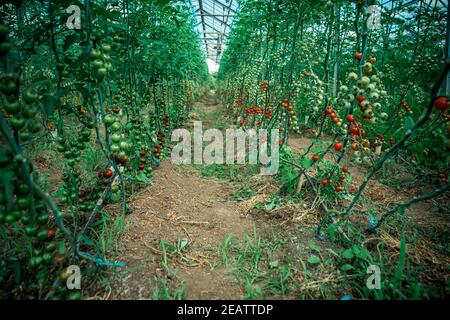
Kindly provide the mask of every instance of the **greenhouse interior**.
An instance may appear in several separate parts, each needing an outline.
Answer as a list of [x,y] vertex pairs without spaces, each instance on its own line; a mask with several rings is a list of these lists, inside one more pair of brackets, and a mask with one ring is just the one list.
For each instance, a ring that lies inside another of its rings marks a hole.
[[[5,0],[0,3],[0,300],[258,300],[258,309],[224,308],[230,314],[270,316],[278,301],[307,300],[448,300],[450,292],[450,72],[450,19],[446,0],[120,0]],[[213,316],[215,310],[182,303],[177,315]]]

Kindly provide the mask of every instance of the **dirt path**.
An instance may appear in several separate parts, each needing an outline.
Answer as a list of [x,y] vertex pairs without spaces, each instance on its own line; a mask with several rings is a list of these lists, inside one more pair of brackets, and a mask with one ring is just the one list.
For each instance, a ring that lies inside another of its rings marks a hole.
[[[117,299],[151,299],[158,278],[164,277],[162,264],[161,239],[170,244],[188,243],[185,253],[169,260],[177,266],[172,266],[174,275],[166,275],[168,282],[174,282],[173,276],[186,287],[186,299],[241,299],[243,292],[224,267],[213,268],[213,264],[217,257],[217,247],[231,234],[238,238],[244,234],[250,233],[253,225],[251,218],[242,216],[237,209],[237,203],[226,199],[231,191],[222,181],[200,177],[199,173],[191,167],[176,167],[169,160],[165,160],[154,172],[154,186],[145,189],[135,196],[131,202],[134,213],[128,216],[126,220],[128,227],[121,252],[122,260],[127,261],[128,267],[119,273],[120,279],[113,295]],[[199,105],[198,114],[193,114],[193,118],[198,120],[199,114],[206,116],[201,119],[206,127],[213,126],[214,113],[220,105],[207,101],[212,98],[208,97]]]

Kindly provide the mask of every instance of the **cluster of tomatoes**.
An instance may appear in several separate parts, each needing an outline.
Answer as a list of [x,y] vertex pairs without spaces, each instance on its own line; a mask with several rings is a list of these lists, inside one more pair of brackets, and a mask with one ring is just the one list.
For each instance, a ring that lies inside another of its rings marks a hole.
[[260,88],[262,92],[266,92],[268,87],[268,82],[266,81],[262,81],[260,84]]
[[[34,103],[39,99],[38,94],[31,89],[26,90],[22,92],[22,99],[20,99],[19,85],[18,78],[11,74],[5,74],[0,80],[0,92],[4,95],[3,112],[4,116],[9,119],[9,126],[17,132],[18,136],[21,141],[28,141],[32,134],[36,134],[41,130],[41,126],[38,120],[35,119],[38,113],[38,108]],[[9,29],[6,25],[0,24],[0,58],[4,59],[12,47],[11,43],[7,40]]]
[[256,114],[257,115],[263,114],[264,112],[264,108],[260,106],[256,107],[255,106],[251,106],[247,109],[247,113],[252,116]]
[[412,111],[409,105],[407,104],[405,100],[401,100],[401,105],[406,112],[408,113],[412,113]]
[[[336,192],[340,192],[344,190],[344,188],[343,184],[346,178],[346,172],[347,174],[349,170],[348,167],[343,166],[342,168],[342,172],[343,173],[339,174],[338,179],[334,184],[334,189]],[[331,182],[327,179],[323,179],[322,182],[321,181],[323,187],[327,186]]]
[[94,49],[91,51],[92,65],[92,66],[96,71],[97,76],[99,80],[103,79],[112,68],[113,68],[111,63],[110,62],[111,58],[109,54],[108,54],[111,50],[111,45],[107,44],[102,44],[100,48],[98,49]]
[[128,130],[128,135],[131,139],[133,148],[136,152],[130,152],[131,155],[135,155],[130,160],[128,164],[124,169],[127,171],[129,170],[136,169],[136,165],[139,171],[143,171],[147,177],[151,176],[152,172],[151,166],[146,166],[147,159],[146,155],[147,155],[148,146],[147,131],[146,126],[144,126],[144,120],[135,116],[131,116],[131,127],[129,131]]
[[[293,103],[288,101],[288,98],[284,98],[281,105],[282,105],[283,109],[287,110],[288,113],[291,120],[292,128],[294,131],[295,132],[299,133],[299,127],[297,115],[294,109],[294,105]],[[293,93],[290,97],[294,97]]]
[[153,155],[158,159],[160,158],[160,153],[164,146],[165,138],[165,133],[169,128],[169,116],[165,115],[162,119],[162,131],[157,132],[157,136],[158,144],[154,147],[153,151]]
[[332,120],[334,124],[338,127],[342,124],[342,120],[341,119],[337,113],[331,106],[327,106],[326,109],[326,115]]
[[64,157],[67,161],[68,166],[72,168],[78,163],[80,162],[81,152],[86,149],[86,145],[90,140],[91,131],[89,127],[84,127],[80,132],[78,136],[73,137],[73,139],[69,141],[65,136],[58,136],[56,140],[57,144],[56,145],[58,152],[62,153]]
[[123,165],[127,163],[129,158],[128,157],[128,152],[130,148],[130,144],[126,141],[125,137],[122,133],[122,125],[119,118],[121,117],[109,114],[104,117],[104,121],[109,131],[110,135],[111,144],[110,146],[110,150],[116,162]]
[[154,148],[153,150],[153,154],[158,160],[160,157],[160,150],[164,144],[165,138],[165,134],[161,131],[157,133],[157,137],[158,143]]
[[350,133],[351,140],[356,141],[365,136],[365,131],[362,127],[362,123],[357,121],[355,121],[354,116],[350,114],[346,116],[346,120],[349,124],[349,125],[348,129]]
[[42,278],[52,274],[42,274],[42,270],[56,265],[64,260],[64,255],[58,252],[59,242],[57,238],[57,230],[54,226],[54,222],[51,218],[46,203],[34,194],[22,172],[22,164],[25,159],[21,156],[14,156],[8,149],[1,147],[0,174],[8,177],[7,181],[0,182],[0,226],[5,224],[10,227],[4,229],[5,237],[17,239],[21,235],[21,241],[26,241],[27,250],[17,251],[14,255],[6,256],[2,269],[3,277],[16,277],[16,281],[30,281],[30,286],[38,286]]
[[359,108],[362,113],[362,116],[361,116],[367,123],[371,123],[374,118],[374,114],[372,106],[369,103],[366,97],[362,96],[357,96],[356,99],[357,99],[357,103]]

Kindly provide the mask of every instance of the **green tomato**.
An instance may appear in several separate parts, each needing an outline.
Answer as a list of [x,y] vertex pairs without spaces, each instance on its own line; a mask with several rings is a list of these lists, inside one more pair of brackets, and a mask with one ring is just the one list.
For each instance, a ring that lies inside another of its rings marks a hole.
[[1,86],[1,92],[5,94],[5,95],[9,95],[17,92],[18,88],[18,87],[15,81],[11,80],[4,84],[6,85]]
[[55,242],[51,242],[47,244],[45,250],[48,252],[52,252],[56,250],[57,248],[57,243]]
[[87,138],[89,138],[91,133],[91,132],[88,128],[84,128],[81,133],[81,136],[86,139]]
[[49,219],[49,215],[47,213],[43,213],[43,214],[38,215],[36,219],[36,222],[40,225],[44,225],[48,223]]
[[33,106],[29,106],[29,107],[24,109],[23,112],[24,117],[29,119],[35,117],[37,115],[38,111],[38,109],[37,108]]
[[111,50],[111,46],[108,44],[104,44],[101,46],[103,51],[106,52],[112,51]]
[[5,222],[10,225],[14,223],[16,220],[15,216],[13,216],[15,215],[10,213],[6,215],[5,218]]
[[119,143],[121,140],[121,135],[116,133],[115,133],[111,135],[111,139],[113,143]]
[[47,239],[48,237],[48,230],[46,229],[42,229],[38,231],[36,237],[38,240],[43,241]]
[[74,159],[69,159],[67,162],[67,164],[71,167],[75,166],[76,162],[76,160]]
[[116,144],[113,144],[110,146],[111,152],[116,153],[120,151],[120,146]]
[[23,95],[23,99],[27,104],[31,104],[35,102],[38,98],[38,94],[31,91],[32,90],[26,90]]
[[36,236],[36,235],[38,231],[38,227],[34,226],[29,226],[25,227],[25,234],[28,236],[32,237]]
[[32,133],[38,133],[40,131],[41,127],[38,121],[29,121],[28,126],[29,131]]
[[120,200],[121,195],[120,192],[115,192],[110,194],[110,199],[112,203],[118,203]]
[[67,159],[71,159],[74,155],[72,151],[68,150],[69,151],[64,152],[64,157]]
[[5,103],[4,108],[9,114],[16,114],[20,112],[21,108],[20,103],[17,101],[16,101],[9,103],[7,102]]
[[29,225],[32,221],[31,222],[31,217],[28,215],[23,215],[21,219],[22,224],[27,225]]
[[65,145],[59,144],[57,146],[57,151],[60,152],[66,152],[66,149]]
[[96,69],[102,68],[103,66],[103,61],[99,59],[97,59],[93,61],[93,67]]
[[25,125],[25,119],[23,117],[17,116],[13,116],[10,120],[11,127],[17,130],[18,130],[22,129]]
[[50,264],[54,261],[53,256],[52,254],[48,253],[44,253],[42,256],[42,260],[43,264],[48,265]]
[[107,69],[102,67],[103,68],[99,68],[97,71],[97,75],[99,79],[101,79],[106,76],[107,72]]
[[30,202],[29,198],[21,197],[17,199],[16,202],[18,208],[23,210],[28,208],[30,206]]
[[23,141],[28,141],[30,137],[30,133],[26,131],[20,131],[19,134],[20,140]]
[[107,126],[111,126],[114,122],[115,124],[115,117],[111,115],[106,115],[104,118],[105,123]]
[[28,185],[25,183],[21,183],[17,188],[17,193],[20,195],[25,196],[23,195],[28,195],[30,193],[30,189]]
[[100,58],[101,56],[101,52],[99,50],[93,49],[91,52],[91,57],[94,59]]
[[121,129],[121,125],[120,122],[117,121],[115,122],[111,125],[111,130],[114,132],[116,132],[120,130]]
[[130,146],[126,141],[122,141],[121,143],[120,141],[120,149],[126,151],[130,148]]

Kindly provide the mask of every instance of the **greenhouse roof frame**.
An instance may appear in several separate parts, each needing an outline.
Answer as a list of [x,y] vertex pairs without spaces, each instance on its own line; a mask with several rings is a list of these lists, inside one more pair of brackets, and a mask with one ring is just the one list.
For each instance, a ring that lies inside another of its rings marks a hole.
[[216,63],[218,63],[224,50],[225,44],[225,40],[232,25],[233,19],[237,12],[238,8],[236,0],[191,0],[191,5],[196,22],[196,26],[200,36],[201,43],[207,58],[212,60]]

